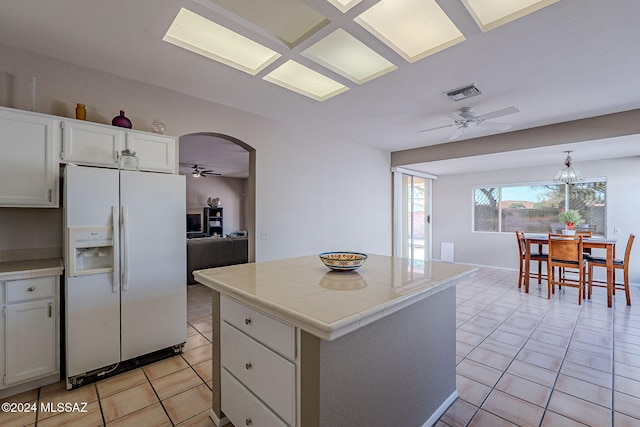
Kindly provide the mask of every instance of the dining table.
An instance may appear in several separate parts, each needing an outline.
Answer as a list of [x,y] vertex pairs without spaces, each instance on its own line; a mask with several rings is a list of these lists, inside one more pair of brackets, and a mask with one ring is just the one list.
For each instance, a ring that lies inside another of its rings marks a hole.
[[[608,307],[612,307],[612,299],[614,288],[614,264],[616,239],[609,239],[602,237],[595,236],[593,237],[586,237],[582,239],[584,249],[604,249],[606,254],[606,264],[607,276],[606,280],[607,296],[607,301]],[[544,245],[548,245],[549,239],[549,235],[540,233],[525,233],[526,254],[525,255],[525,267],[524,288],[526,293],[529,293],[530,259],[531,247],[538,244],[538,252],[542,253]]]

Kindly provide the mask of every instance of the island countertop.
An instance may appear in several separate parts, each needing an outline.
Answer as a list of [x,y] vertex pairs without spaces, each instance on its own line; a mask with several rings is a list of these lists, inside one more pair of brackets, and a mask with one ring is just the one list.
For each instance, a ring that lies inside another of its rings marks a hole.
[[368,259],[358,270],[347,272],[331,272],[316,255],[206,269],[195,271],[194,276],[197,281],[217,291],[249,304],[324,340],[331,341],[450,287],[460,280],[472,274],[476,269],[470,266],[446,262],[428,261],[422,266],[414,266],[406,259],[380,255],[369,255]]

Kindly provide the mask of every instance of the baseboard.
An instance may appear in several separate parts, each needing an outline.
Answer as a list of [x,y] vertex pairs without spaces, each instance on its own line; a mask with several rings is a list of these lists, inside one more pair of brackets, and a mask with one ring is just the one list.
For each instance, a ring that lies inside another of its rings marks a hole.
[[230,420],[226,417],[221,418],[223,419],[219,419],[215,412],[211,408],[210,414],[210,418],[214,423],[217,427],[222,427],[230,423]]
[[454,402],[459,396],[457,390],[454,391],[440,406],[423,425],[422,427],[430,427],[436,424],[440,418]]

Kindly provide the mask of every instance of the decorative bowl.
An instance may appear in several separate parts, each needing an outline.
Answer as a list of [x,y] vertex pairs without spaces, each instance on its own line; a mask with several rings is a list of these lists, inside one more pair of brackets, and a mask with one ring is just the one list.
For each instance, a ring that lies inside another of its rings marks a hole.
[[353,252],[324,252],[319,255],[322,262],[330,269],[336,271],[351,271],[360,267],[366,260],[368,256],[366,254]]

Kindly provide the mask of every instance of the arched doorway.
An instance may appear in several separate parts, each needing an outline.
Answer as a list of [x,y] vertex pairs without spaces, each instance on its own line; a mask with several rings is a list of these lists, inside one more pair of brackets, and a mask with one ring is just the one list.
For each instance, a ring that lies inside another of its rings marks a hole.
[[[225,226],[225,234],[242,228],[248,232],[248,258],[250,263],[255,260],[255,202],[256,198],[255,191],[255,149],[242,141],[231,136],[212,132],[201,132],[180,136],[179,144],[180,174],[192,175],[194,166],[198,166],[200,170],[212,171],[208,174],[204,174],[206,180],[207,175],[213,178],[221,178],[239,180],[244,180],[242,187],[242,194],[238,195],[237,203],[232,202],[235,196],[231,193],[227,193],[229,203],[242,211],[238,222],[228,222]],[[190,194],[190,177],[187,175],[187,213],[206,206],[207,197],[221,197],[217,194],[209,194],[200,190]],[[221,196],[223,207],[226,203]],[[238,188],[237,184],[232,186]]]

